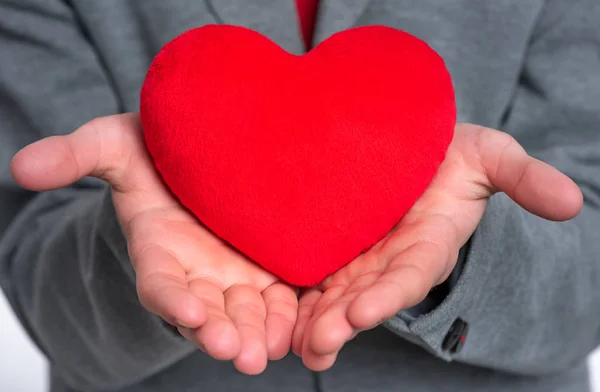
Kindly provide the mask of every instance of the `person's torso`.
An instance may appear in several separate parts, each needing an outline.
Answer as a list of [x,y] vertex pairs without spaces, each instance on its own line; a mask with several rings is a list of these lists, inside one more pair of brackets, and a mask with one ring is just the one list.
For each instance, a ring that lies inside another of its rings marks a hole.
[[[315,45],[334,33],[355,26],[379,24],[404,30],[424,40],[443,57],[452,76],[456,94],[458,121],[499,128],[510,105],[530,37],[544,0],[511,0],[491,1],[469,0],[376,0],[321,0],[314,37]],[[394,335],[383,328],[360,335],[346,346],[332,369],[317,375],[307,370],[292,353],[282,361],[270,363],[264,375],[253,377],[240,375],[230,363],[216,361],[199,352],[148,379],[126,388],[120,392],[199,391],[412,391],[483,391],[487,392],[506,391],[548,392],[557,391],[587,391],[587,373],[584,365],[562,375],[543,378],[513,376],[458,363],[446,363],[433,357],[422,349]],[[140,88],[152,59],[164,44],[190,28],[216,23],[240,25],[259,31],[290,52],[300,55],[304,48],[293,0],[143,0],[72,0],[71,4],[87,37],[97,50],[123,112],[138,111]],[[72,391],[54,378],[53,392]]]
[[[355,26],[379,24],[394,27],[408,32],[424,40],[443,57],[452,76],[457,100],[458,120],[492,127],[499,126],[512,98],[513,87],[517,84],[525,52],[536,20],[543,4],[542,0],[523,1],[519,0],[486,1],[470,0],[433,1],[383,0],[372,1],[362,0],[321,0],[314,35],[315,45],[337,32]],[[188,29],[212,23],[242,25],[264,34],[289,52],[300,54],[304,51],[294,0],[212,0],[178,1],[146,0],[142,2],[134,0],[110,0],[106,1],[74,0],[72,4],[89,38],[97,49],[124,111],[138,111],[139,91],[151,61],[163,45]]]

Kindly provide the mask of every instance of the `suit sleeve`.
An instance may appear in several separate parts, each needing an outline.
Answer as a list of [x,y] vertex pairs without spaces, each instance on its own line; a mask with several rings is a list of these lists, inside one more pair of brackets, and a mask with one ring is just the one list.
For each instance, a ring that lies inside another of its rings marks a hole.
[[546,4],[530,42],[512,106],[502,129],[513,135],[531,155],[556,167],[574,180],[584,193],[584,205],[580,214],[571,221],[561,223],[549,222],[526,212],[502,193],[492,197],[483,219],[470,240],[460,275],[448,294],[435,309],[416,317],[408,317],[403,311],[386,324],[389,329],[421,346],[440,358],[518,374],[537,375],[559,372],[581,363],[600,343],[600,24],[600,3],[594,0],[561,1],[551,0]]
[[192,352],[194,348],[176,335],[155,316],[145,311],[138,302],[135,285],[135,275],[129,261],[126,241],[114,211],[110,191],[102,182],[86,179],[69,188],[43,193],[33,193],[22,190],[12,181],[9,168],[10,160],[18,149],[42,137],[68,133],[95,117],[118,113],[122,110],[98,54],[78,28],[77,20],[66,2],[51,0],[0,0],[0,285],[15,313],[31,338],[48,358],[54,371],[76,390],[116,389],[159,371]]

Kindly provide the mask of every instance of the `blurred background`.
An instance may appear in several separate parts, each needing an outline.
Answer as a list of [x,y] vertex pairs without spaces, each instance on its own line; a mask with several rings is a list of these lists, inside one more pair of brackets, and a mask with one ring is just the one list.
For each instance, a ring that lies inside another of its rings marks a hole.
[[[44,359],[19,325],[3,294],[0,294],[0,392],[46,392],[46,364]],[[594,387],[593,392],[600,392],[600,349],[590,358],[590,365],[592,369],[592,382]]]

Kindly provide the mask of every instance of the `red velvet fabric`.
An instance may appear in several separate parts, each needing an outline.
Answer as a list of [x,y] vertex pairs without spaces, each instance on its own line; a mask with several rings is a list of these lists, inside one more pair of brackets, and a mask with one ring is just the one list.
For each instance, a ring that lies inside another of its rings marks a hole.
[[452,138],[456,119],[454,95],[451,78],[442,59],[423,41],[402,31],[380,26],[357,27],[334,35],[303,56],[290,55],[261,34],[245,28],[225,25],[209,25],[188,31],[164,46],[151,65],[141,92],[140,112],[147,146],[157,168],[166,183],[183,204],[217,235],[272,273],[295,285],[307,286],[316,284],[380,240],[395,226],[432,180]]

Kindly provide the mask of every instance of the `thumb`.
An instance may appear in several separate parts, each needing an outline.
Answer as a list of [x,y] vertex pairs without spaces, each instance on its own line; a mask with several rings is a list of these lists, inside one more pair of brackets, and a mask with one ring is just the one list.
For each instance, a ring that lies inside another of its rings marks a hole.
[[478,149],[480,161],[486,173],[493,190],[504,192],[513,200],[526,210],[545,219],[557,221],[562,221],[570,219],[576,216],[582,208],[583,196],[578,186],[567,176],[548,164],[529,156],[514,138],[503,132],[485,128],[480,129]]
[[85,124],[71,134],[64,136],[54,136],[42,139],[25,147],[14,156],[11,163],[11,172],[16,182],[24,188],[35,191],[41,191],[55,189],[68,186],[86,176],[98,177],[108,182],[113,188],[118,190],[124,187],[123,177],[131,157],[142,144],[141,129],[139,118],[136,114],[125,114],[97,118]]

